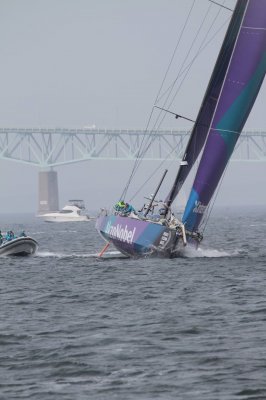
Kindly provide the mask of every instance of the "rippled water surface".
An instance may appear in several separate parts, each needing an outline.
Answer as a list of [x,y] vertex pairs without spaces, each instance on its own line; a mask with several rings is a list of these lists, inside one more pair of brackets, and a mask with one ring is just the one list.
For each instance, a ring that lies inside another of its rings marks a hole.
[[3,216],[1,226],[2,231],[12,229],[17,231],[23,228],[39,242],[40,247],[36,256],[27,258],[0,258],[1,323],[0,338],[0,399],[70,399],[190,399],[240,399],[266,399],[266,208],[253,209],[221,210],[212,217],[205,234],[204,243],[198,252],[187,250],[182,258],[172,260],[152,259],[139,260],[123,259],[112,249],[107,253],[108,258],[100,260],[95,256],[104,245],[94,228],[94,223],[47,224],[32,216]]

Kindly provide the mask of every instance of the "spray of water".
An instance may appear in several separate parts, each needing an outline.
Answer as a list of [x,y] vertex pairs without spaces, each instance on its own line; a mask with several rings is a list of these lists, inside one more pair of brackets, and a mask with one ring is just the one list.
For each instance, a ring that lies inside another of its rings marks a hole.
[[241,253],[237,249],[231,252],[222,250],[208,248],[204,248],[200,247],[197,249],[193,248],[195,247],[188,246],[186,247],[180,251],[180,256],[190,258],[215,258],[228,257],[237,256]]

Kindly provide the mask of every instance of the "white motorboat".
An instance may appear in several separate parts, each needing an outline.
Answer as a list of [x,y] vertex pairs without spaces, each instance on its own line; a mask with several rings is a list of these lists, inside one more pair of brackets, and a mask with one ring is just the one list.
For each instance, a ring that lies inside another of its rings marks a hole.
[[38,244],[37,241],[32,238],[28,236],[24,236],[20,237],[17,237],[13,239],[9,240],[4,240],[2,244],[0,246],[0,256],[25,256],[32,255],[36,252],[38,248]]
[[89,221],[91,218],[86,213],[85,205],[83,200],[69,200],[68,204],[59,211],[57,212],[53,212],[41,215],[45,222],[82,222]]

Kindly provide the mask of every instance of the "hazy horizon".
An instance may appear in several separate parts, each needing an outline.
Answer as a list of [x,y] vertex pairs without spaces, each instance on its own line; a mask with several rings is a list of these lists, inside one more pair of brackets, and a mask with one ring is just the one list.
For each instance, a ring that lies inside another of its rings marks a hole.
[[[94,126],[98,128],[145,129],[152,107],[193,1],[189,0],[150,0],[127,2],[120,0],[13,0],[3,0],[1,4],[0,45],[2,57],[1,69],[0,114],[0,128],[17,127],[26,128],[51,127],[80,128]],[[119,198],[132,168],[132,161],[89,161],[84,163],[55,168],[58,173],[60,207],[64,206],[69,198],[78,197],[84,200],[89,210],[112,205]],[[196,116],[225,33],[231,12],[221,8],[213,29],[213,38],[197,57],[171,109],[192,119]],[[38,212],[38,168],[9,161],[0,160],[1,193],[0,197],[1,213]],[[216,201],[216,205],[266,205],[264,163],[230,163]],[[186,32],[186,39],[179,43],[180,49],[173,62],[170,83],[174,78],[181,61],[181,53],[185,53],[193,42],[192,29],[198,20],[214,18],[217,14],[217,5],[204,0],[197,0],[193,10],[191,27]],[[265,111],[265,81],[244,130],[266,130]],[[141,174],[133,183],[132,195],[143,182],[139,178],[149,175],[157,163],[143,163]],[[192,126],[169,116],[165,119],[165,128],[179,129]],[[161,177],[160,171],[156,179],[151,181],[136,201],[138,207],[144,196],[154,191],[155,184]],[[172,164],[163,191],[166,195],[174,177],[178,166]],[[231,9],[235,6],[235,0],[227,0],[224,4]],[[185,188],[186,196],[189,191],[190,178]]]

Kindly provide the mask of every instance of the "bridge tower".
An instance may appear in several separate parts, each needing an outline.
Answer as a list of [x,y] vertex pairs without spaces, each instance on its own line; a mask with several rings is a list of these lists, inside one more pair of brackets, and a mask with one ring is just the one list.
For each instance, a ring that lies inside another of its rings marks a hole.
[[53,211],[57,211],[59,208],[58,189],[58,185],[57,172],[53,170],[47,171],[39,171],[39,196],[38,211],[40,215],[46,212]]

